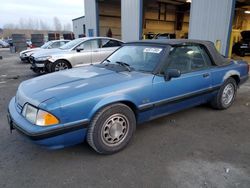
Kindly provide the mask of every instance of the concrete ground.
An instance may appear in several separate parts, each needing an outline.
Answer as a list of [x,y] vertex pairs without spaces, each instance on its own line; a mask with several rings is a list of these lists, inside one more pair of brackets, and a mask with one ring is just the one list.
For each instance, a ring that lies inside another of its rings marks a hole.
[[180,112],[138,126],[135,135],[127,148],[117,154],[106,156],[96,154],[86,143],[72,147],[59,150],[47,150],[31,143],[27,139],[16,132],[10,133],[6,118],[6,113],[9,100],[15,95],[18,85],[22,81],[36,76],[29,68],[29,64],[19,63],[18,54],[11,54],[6,50],[0,49],[0,56],[4,56],[0,63],[0,184],[0,188],[21,187],[29,188],[38,187],[101,187],[147,187],[188,188],[250,188],[250,80],[240,88],[236,101],[233,106],[227,110],[222,111],[214,110],[205,105]]

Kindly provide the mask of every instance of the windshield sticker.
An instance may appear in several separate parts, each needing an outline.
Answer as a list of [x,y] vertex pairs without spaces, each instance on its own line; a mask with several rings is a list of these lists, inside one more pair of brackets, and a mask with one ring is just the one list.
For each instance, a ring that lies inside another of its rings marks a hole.
[[162,50],[162,48],[145,48],[144,51],[144,53],[155,53],[159,54]]

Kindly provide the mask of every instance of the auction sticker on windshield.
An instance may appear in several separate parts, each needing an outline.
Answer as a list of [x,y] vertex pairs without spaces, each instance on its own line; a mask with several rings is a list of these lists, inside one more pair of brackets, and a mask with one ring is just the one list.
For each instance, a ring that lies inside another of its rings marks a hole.
[[159,54],[162,50],[162,48],[145,48],[143,52],[146,53],[155,53]]

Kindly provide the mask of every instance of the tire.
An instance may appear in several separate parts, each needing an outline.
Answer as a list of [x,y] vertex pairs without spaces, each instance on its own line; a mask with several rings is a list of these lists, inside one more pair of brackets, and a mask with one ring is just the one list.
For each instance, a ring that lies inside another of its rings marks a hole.
[[228,78],[224,83],[219,90],[219,91],[213,100],[211,101],[211,105],[213,108],[221,110],[229,108],[233,103],[235,99],[237,92],[237,85],[235,79],[231,78]]
[[103,154],[112,154],[117,152],[125,148],[131,139],[135,131],[136,125],[136,120],[134,112],[127,106],[118,102],[117,104],[113,104],[102,109],[98,112],[96,114],[92,120],[89,127],[87,135],[87,141],[90,146],[97,152]]
[[62,60],[58,60],[52,64],[51,67],[51,71],[49,72],[55,72],[68,69],[72,68],[70,64],[71,63],[66,62],[68,61]]

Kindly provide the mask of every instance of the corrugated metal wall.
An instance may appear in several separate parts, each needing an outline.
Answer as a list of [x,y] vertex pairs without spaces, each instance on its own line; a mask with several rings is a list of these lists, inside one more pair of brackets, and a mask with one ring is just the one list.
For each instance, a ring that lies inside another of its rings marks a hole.
[[84,17],[77,19],[73,20],[73,31],[76,39],[77,37],[78,39],[79,35],[80,35],[84,34],[84,30],[83,26],[85,23],[85,17]]
[[85,10],[85,16],[86,32],[86,36],[90,36],[93,30],[93,36],[97,36],[98,35],[97,26],[97,21],[98,23],[97,16],[97,5],[96,0],[84,0]]
[[121,0],[121,12],[122,40],[126,41],[139,40],[142,34],[142,0]]
[[226,56],[228,52],[229,41],[231,32],[231,22],[234,10],[235,0],[192,0],[191,9],[190,21],[189,30],[189,39],[196,39],[209,40],[215,43],[220,40],[221,44],[220,52]]

